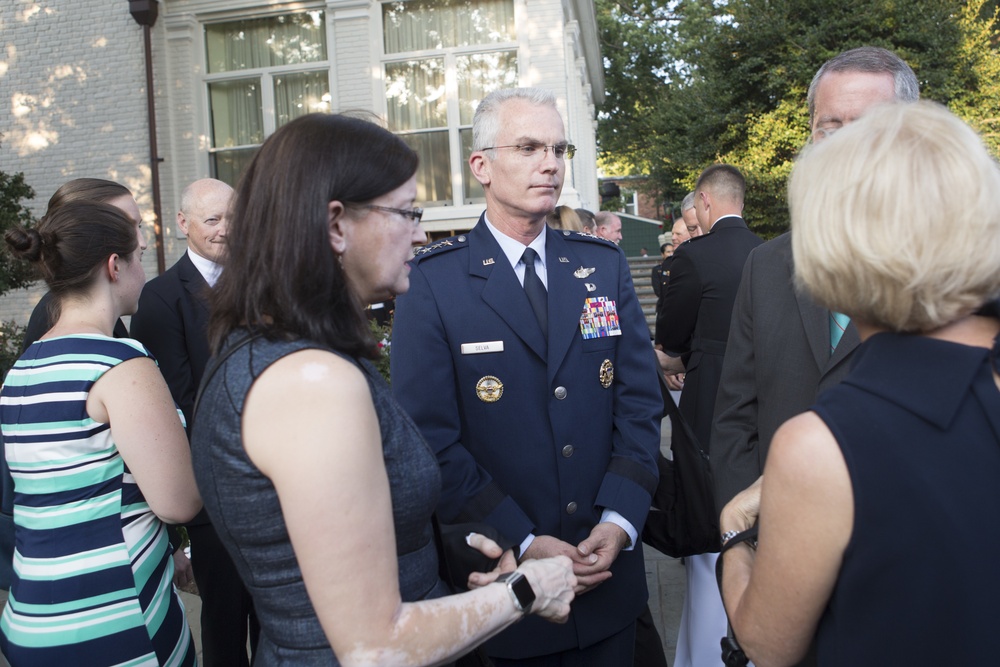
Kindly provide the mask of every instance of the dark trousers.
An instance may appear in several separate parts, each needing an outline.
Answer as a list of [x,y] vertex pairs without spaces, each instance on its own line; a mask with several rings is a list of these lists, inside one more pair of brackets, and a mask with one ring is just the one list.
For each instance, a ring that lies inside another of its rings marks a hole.
[[253,610],[252,598],[240,579],[236,568],[211,524],[187,526],[191,544],[192,568],[202,602],[201,617],[201,630],[203,654],[202,667],[249,667],[251,661],[247,654],[247,643],[249,638],[252,651],[256,649],[259,633],[259,625]]
[[661,639],[647,603],[647,605],[636,621],[634,667],[668,667]]
[[584,649],[572,649],[558,653],[523,659],[514,659],[492,658],[495,667],[626,667],[633,664],[635,644],[635,623],[620,632]]

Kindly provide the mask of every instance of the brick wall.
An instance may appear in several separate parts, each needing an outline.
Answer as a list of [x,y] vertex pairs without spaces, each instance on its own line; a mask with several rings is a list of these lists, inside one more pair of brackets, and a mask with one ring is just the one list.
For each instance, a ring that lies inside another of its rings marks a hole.
[[[34,189],[37,197],[29,204],[36,218],[43,213],[46,201],[61,183],[82,176],[105,178],[123,183],[134,192],[145,220],[152,220],[143,36],[142,29],[130,16],[127,3],[104,0],[51,0],[45,3],[3,2],[2,21],[5,49],[0,55],[0,83],[4,104],[0,105],[0,168],[7,172],[24,172],[27,181]],[[44,288],[38,287],[0,296],[0,319],[13,319],[24,324]],[[143,261],[148,276],[156,273],[156,259],[151,247]]]

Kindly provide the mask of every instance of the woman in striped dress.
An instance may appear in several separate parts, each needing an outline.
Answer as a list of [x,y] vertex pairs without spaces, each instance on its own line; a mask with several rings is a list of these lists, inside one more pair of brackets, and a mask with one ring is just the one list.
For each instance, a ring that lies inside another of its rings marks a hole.
[[197,661],[183,607],[172,585],[173,565],[164,524],[188,520],[201,508],[183,427],[165,383],[148,352],[136,341],[111,337],[117,318],[134,312],[145,278],[140,259],[145,245],[140,227],[116,207],[92,202],[72,202],[48,214],[36,230],[17,228],[7,231],[6,242],[15,255],[38,264],[60,311],[54,326],[25,352],[9,373],[0,394],[0,426],[6,458],[13,477],[15,534],[14,575],[9,599],[0,621],[0,647],[13,666],[195,665]]

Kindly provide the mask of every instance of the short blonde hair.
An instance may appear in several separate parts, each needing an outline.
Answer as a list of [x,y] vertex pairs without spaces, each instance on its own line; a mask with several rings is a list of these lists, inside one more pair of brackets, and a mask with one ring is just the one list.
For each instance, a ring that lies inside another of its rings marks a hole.
[[[971,313],[1000,294],[1000,169],[972,129],[942,106],[929,102],[881,105],[821,143],[808,147],[795,165],[789,185],[793,251],[797,286],[807,289],[824,306],[871,325],[902,332],[924,332],[936,329]],[[942,240],[940,212],[949,210],[951,232]]]

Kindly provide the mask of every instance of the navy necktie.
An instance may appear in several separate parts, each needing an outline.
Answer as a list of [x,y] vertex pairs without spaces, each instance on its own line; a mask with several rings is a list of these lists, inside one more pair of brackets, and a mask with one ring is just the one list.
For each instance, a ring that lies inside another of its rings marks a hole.
[[547,339],[547,292],[535,269],[535,260],[538,254],[530,247],[525,249],[521,259],[525,266],[524,277],[524,289],[544,335]]

